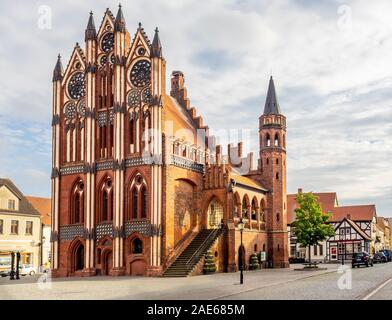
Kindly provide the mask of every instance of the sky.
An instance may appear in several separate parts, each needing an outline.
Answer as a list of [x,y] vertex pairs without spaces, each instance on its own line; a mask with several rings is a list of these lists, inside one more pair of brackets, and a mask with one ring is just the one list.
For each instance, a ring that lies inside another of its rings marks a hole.
[[[273,75],[282,112],[286,115],[288,128],[287,139],[288,193],[294,193],[299,189],[316,192],[337,191],[340,205],[376,203],[378,216],[392,216],[392,140],[392,45],[391,0],[314,1],[306,0],[214,0],[208,1],[186,0],[133,0],[122,2],[127,27],[133,37],[140,21],[152,41],[154,27],[159,27],[164,56],[167,62],[167,80],[172,70],[184,71],[189,98],[213,133],[225,130],[249,130],[251,139],[244,142],[246,151],[258,152],[258,118],[263,110],[270,76]],[[59,52],[62,56],[65,67],[76,42],[84,46],[84,33],[90,10],[94,12],[95,22],[98,28],[107,6],[116,14],[118,1],[42,1],[2,0],[0,15],[0,133],[0,176],[11,178],[25,194],[50,197],[52,72]],[[240,136],[221,137],[221,143],[236,142]]]

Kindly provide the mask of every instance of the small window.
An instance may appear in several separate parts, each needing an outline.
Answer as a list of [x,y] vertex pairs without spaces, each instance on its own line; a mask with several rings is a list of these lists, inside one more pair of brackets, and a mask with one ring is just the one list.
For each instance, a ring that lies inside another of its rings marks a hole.
[[31,221],[27,221],[26,224],[26,235],[32,235],[33,233],[33,222]]
[[9,199],[8,202],[8,210],[15,210],[15,200]]
[[319,255],[323,255],[323,245],[320,245],[319,248]]
[[257,244],[254,244],[254,252],[257,252],[258,247]]
[[278,251],[280,251],[280,245],[278,243],[277,250]]
[[276,163],[278,166],[279,163],[279,159],[276,159]]
[[142,241],[138,238],[135,238],[132,242],[132,254],[142,254],[143,252],[143,245]]
[[279,180],[279,173],[277,171],[276,176],[276,180]]
[[314,254],[316,257],[317,255],[317,246],[315,245],[313,246]]
[[0,234],[3,234],[3,227],[4,221],[2,220],[0,220]]
[[280,215],[281,214],[277,213],[276,218],[276,219],[279,223],[280,219]]
[[263,252],[267,251],[266,250],[266,246],[267,245],[263,244]]
[[15,220],[12,220],[11,223],[11,234],[16,235],[18,234],[19,221]]
[[266,159],[266,164],[269,165],[269,158]]

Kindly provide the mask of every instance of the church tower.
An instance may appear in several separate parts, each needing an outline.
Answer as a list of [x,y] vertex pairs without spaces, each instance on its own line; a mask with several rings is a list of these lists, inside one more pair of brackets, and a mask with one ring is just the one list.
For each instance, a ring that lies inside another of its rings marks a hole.
[[263,114],[259,117],[259,144],[260,152],[259,169],[263,183],[269,189],[268,197],[266,227],[268,234],[268,253],[267,260],[275,267],[288,267],[288,248],[287,221],[287,212],[286,169],[286,117],[282,114],[277,97],[273,78],[271,76],[265,105]]

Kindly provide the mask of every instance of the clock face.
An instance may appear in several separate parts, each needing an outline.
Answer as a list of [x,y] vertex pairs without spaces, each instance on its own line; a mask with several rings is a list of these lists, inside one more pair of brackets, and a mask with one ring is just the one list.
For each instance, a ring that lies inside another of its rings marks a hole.
[[76,118],[77,112],[77,108],[75,103],[70,103],[66,105],[64,111],[65,117],[67,120],[71,120],[75,118]]
[[107,33],[103,38],[101,42],[101,46],[103,51],[107,53],[107,52],[111,51],[114,47],[114,34],[112,33]]
[[71,78],[68,84],[68,92],[71,99],[79,99],[83,97],[84,97],[86,88],[85,81],[85,77],[83,72],[76,72]]
[[140,95],[139,90],[131,90],[128,96],[128,105],[132,107],[134,107],[139,106],[140,102]]
[[151,65],[149,61],[147,60],[139,60],[133,67],[130,74],[130,80],[132,84],[136,87],[143,87],[150,84],[151,80]]

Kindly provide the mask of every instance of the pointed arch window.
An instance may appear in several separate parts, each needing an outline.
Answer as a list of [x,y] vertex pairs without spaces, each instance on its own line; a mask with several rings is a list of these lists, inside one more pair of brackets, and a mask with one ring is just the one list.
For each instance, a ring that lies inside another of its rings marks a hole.
[[248,205],[248,203],[246,197],[244,197],[242,203],[242,216],[245,218],[249,218]]
[[136,188],[133,188],[132,193],[132,214],[131,218],[133,219],[137,219],[138,215],[138,192]]
[[79,224],[84,223],[84,185],[83,181],[79,180],[74,186],[72,195],[71,204],[70,224]]
[[271,138],[269,133],[267,133],[266,136],[266,146],[269,147],[271,146]]
[[108,219],[108,215],[109,199],[107,191],[104,191],[103,193],[103,197],[102,214],[102,219],[103,221],[107,221]]
[[[79,220],[80,214],[80,195],[78,192],[75,196],[75,209],[74,216],[75,214],[74,220]],[[77,221],[74,222],[77,223]]]
[[134,134],[135,120],[133,119],[131,119],[129,125],[129,133],[130,143],[131,145],[135,143],[134,138]]
[[132,247],[132,254],[142,254],[143,252],[143,242],[139,238],[135,238],[132,242],[131,249]]
[[141,218],[146,218],[147,216],[147,191],[145,186],[142,186],[141,191]]
[[99,198],[100,199],[99,208],[98,222],[112,221],[113,217],[113,190],[112,181],[110,177],[107,177],[103,182],[99,190],[100,193]]
[[148,190],[147,185],[143,177],[139,173],[132,181],[128,192],[127,201],[127,216],[126,214],[128,220],[137,219],[143,219],[148,218]]
[[255,198],[252,200],[251,213],[251,219],[253,220],[257,220],[257,202]]
[[279,136],[276,132],[274,140],[274,146],[280,146]]

